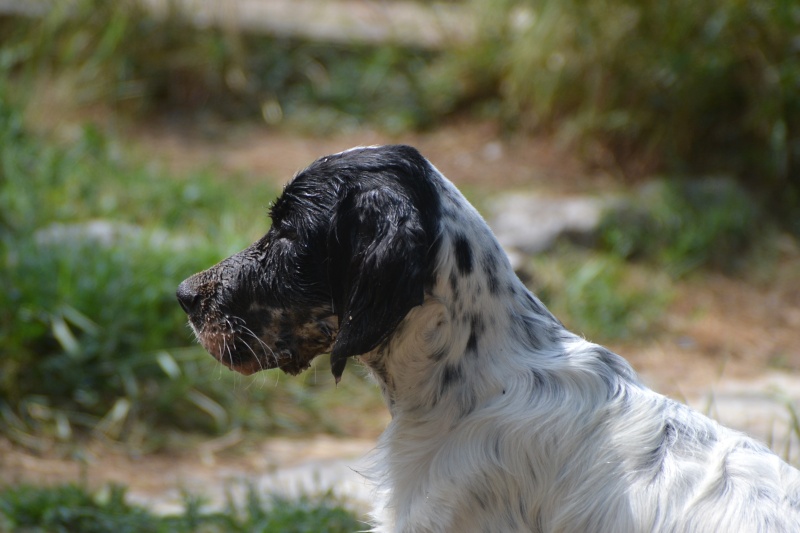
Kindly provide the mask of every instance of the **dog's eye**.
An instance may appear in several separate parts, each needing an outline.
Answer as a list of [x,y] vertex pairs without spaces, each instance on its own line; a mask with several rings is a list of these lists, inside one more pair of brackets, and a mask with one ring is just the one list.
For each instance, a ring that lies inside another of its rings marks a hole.
[[297,240],[298,236],[297,231],[293,228],[283,228],[279,230],[278,235],[281,238],[289,240]]
[[271,232],[272,234],[272,239],[276,240],[278,239],[295,240],[298,238],[298,234],[294,225],[291,225],[279,220],[273,220]]

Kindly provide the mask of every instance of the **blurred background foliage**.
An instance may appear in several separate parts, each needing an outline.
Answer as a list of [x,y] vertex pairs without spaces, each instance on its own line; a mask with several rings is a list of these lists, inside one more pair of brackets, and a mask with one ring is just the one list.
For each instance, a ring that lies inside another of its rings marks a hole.
[[[275,374],[243,393],[234,374],[209,373],[208,354],[193,345],[185,316],[175,302],[174,289],[186,275],[201,270],[250,244],[267,224],[266,205],[277,193],[270,185],[230,186],[204,172],[178,179],[151,165],[132,160],[91,125],[84,128],[75,141],[63,146],[26,132],[20,110],[10,106],[6,93],[0,97],[0,253],[2,264],[0,286],[0,429],[19,443],[44,450],[54,440],[68,440],[78,433],[93,431],[106,438],[122,439],[145,448],[163,445],[165,437],[148,431],[153,427],[217,433],[240,428],[303,434],[309,427],[332,432],[341,431],[322,415],[328,397],[311,393],[318,380],[290,381],[279,390],[273,384],[282,377]],[[252,197],[263,198],[264,217],[233,216]],[[360,392],[353,391],[346,401],[358,401]]]
[[505,52],[497,76],[505,115],[521,127],[552,127],[592,149],[600,146],[598,163],[613,164],[632,177],[657,171],[694,176],[707,172],[730,173],[784,212],[783,220],[798,232],[797,210],[800,199],[800,21],[800,5],[794,0],[643,1],[605,0],[589,3],[566,0],[523,3],[509,2],[505,11],[512,12],[511,26],[498,41]]
[[604,0],[588,3],[569,0],[474,0],[469,4],[477,14],[478,29],[472,42],[434,50],[393,45],[335,44],[238,32],[231,28],[197,27],[174,15],[152,17],[136,2],[84,1],[58,4],[42,19],[5,18],[0,26],[5,37],[0,64],[10,72],[67,77],[79,103],[102,101],[132,113],[185,110],[208,111],[235,118],[260,116],[269,122],[288,121],[320,132],[364,121],[395,130],[429,127],[451,114],[467,112],[502,118],[509,128],[554,131],[586,150],[586,157],[632,178],[659,172],[690,176],[706,173],[731,173],[782,211],[784,222],[800,232],[796,215],[800,197],[800,5],[794,0],[679,0],[675,2]]
[[[240,249],[262,233],[267,222],[237,208],[260,197],[265,205],[278,192],[265,186],[223,184],[207,171],[179,177],[134,156],[99,127],[88,125],[67,140],[32,129],[24,120],[42,90],[58,92],[62,102],[83,110],[101,105],[134,120],[153,116],[210,117],[224,122],[254,121],[323,135],[366,124],[396,133],[429,128],[455,115],[500,121],[508,131],[550,133],[582,151],[585,160],[630,181],[654,175],[670,176],[660,193],[645,197],[638,208],[606,219],[598,244],[599,256],[569,251],[556,260],[537,258],[535,287],[551,305],[591,334],[622,337],[646,330],[667,301],[649,274],[626,268],[623,262],[634,259],[661,265],[678,278],[699,268],[730,267],[731,259],[763,238],[765,227],[778,226],[800,236],[800,4],[795,0],[599,0],[590,3],[567,0],[476,0],[461,3],[478,13],[474,40],[436,49],[388,44],[343,44],[242,33],[231,28],[196,27],[173,12],[156,18],[135,2],[82,1],[56,4],[41,17],[0,15],[0,429],[16,441],[37,449],[86,431],[152,448],[164,443],[153,427],[220,433],[240,428],[288,432],[315,430],[341,431],[348,422],[347,401],[378,408],[377,392],[359,376],[344,381],[335,397],[325,365],[298,381],[271,372],[246,388],[229,372],[208,375],[208,356],[191,343],[185,319],[173,298],[179,280]],[[730,175],[733,180],[706,180],[707,175]]]

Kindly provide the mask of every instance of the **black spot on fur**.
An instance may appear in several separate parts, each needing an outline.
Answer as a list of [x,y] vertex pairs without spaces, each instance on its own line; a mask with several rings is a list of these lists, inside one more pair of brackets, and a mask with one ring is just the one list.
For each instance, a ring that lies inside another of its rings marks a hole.
[[463,371],[460,365],[446,364],[442,372],[441,383],[441,396],[456,382],[461,380],[463,376]]
[[[596,352],[598,357],[602,363],[612,369],[616,375],[623,377],[627,380],[635,380],[635,377],[631,369],[628,367],[623,359],[607,349],[602,347],[597,347]],[[613,390],[616,388],[617,380],[613,380],[606,384]]]
[[523,520],[527,517],[528,511],[527,506],[528,508],[528,502],[522,495],[518,495],[518,509],[520,516]]
[[737,447],[737,448],[751,451],[755,451],[760,453],[767,454],[771,453],[769,449],[764,445],[758,442],[750,441],[742,441]]
[[493,445],[493,451],[495,460],[499,463],[501,462],[502,448],[501,438],[499,435],[495,435]]
[[[547,328],[540,322],[536,316],[529,316],[519,315],[514,317],[512,325],[513,334],[518,338],[525,340],[528,346],[534,350],[540,350],[544,344],[545,337],[551,332],[552,328]],[[552,342],[550,338],[547,340]]]
[[455,239],[454,244],[456,261],[459,272],[463,275],[467,275],[471,273],[473,269],[473,253],[470,245],[465,236],[460,233]]
[[470,335],[467,342],[466,349],[466,353],[471,354],[477,354],[478,343],[485,330],[485,325],[483,319],[480,315],[475,314],[471,316],[469,323],[470,327]]
[[479,491],[474,489],[470,491],[473,498],[478,505],[483,511],[487,511],[489,508],[489,498],[485,491]]
[[528,304],[528,308],[534,312],[538,314],[544,314],[545,310],[543,308],[541,304],[530,292],[526,292],[525,295]]
[[452,298],[452,302],[458,307],[457,312],[461,313],[460,289],[458,281],[458,276],[456,272],[452,271],[449,276],[449,282],[451,290]]
[[[443,209],[443,218],[451,221],[458,222],[460,217],[459,218],[459,214],[456,210],[449,208]],[[452,202],[454,199],[450,198]]]
[[675,429],[673,425],[668,421],[664,426],[662,431],[663,437],[662,444],[666,442],[671,442],[675,435]]
[[477,351],[478,336],[476,330],[473,328],[468,339],[466,349],[468,353],[473,353]]
[[541,373],[536,370],[531,371],[532,374],[534,389],[538,390],[544,387],[546,383],[545,377]]
[[497,274],[498,267],[497,266],[497,260],[495,256],[491,254],[486,254],[483,260],[483,264],[490,294],[497,295],[500,291],[500,281]]
[[649,470],[654,470],[653,477],[654,482],[663,472],[663,467],[666,456],[673,444],[677,435],[675,426],[668,420],[661,431],[661,439],[654,449],[646,455],[644,469]]

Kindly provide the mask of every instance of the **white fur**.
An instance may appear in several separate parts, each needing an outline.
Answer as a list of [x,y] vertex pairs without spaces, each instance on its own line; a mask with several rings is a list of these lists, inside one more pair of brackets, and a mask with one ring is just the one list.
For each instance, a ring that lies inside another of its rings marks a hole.
[[[413,309],[385,344],[360,358],[368,367],[386,369],[375,373],[393,417],[376,450],[374,478],[379,497],[374,532],[699,532],[800,532],[800,474],[759,443],[643,386],[625,360],[567,331],[519,281],[487,225],[450,182],[436,172],[443,208],[436,284],[422,305]],[[459,234],[467,235],[474,267],[469,275],[459,274],[453,242]],[[481,258],[495,258],[496,278],[503,290],[491,294],[489,276]],[[474,328],[477,349],[469,353],[468,344]],[[457,295],[450,282],[451,272],[457,280]],[[446,371],[455,376],[442,386]]]

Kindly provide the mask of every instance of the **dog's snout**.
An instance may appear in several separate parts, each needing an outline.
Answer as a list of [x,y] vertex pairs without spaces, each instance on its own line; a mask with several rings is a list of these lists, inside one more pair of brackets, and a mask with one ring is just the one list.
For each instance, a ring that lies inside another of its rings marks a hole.
[[187,314],[191,314],[195,309],[199,300],[199,294],[190,279],[184,280],[179,286],[176,292],[177,299],[182,308]]

